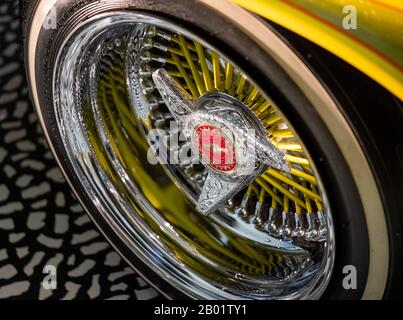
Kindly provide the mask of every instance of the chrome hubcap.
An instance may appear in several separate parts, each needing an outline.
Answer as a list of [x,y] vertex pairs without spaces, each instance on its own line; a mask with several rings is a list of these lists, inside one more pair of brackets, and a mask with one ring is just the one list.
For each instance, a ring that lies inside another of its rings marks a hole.
[[240,102],[228,95],[216,93],[205,94],[193,102],[189,96],[163,68],[153,72],[153,79],[159,92],[168,108],[180,127],[180,129],[190,142],[193,152],[192,163],[197,163],[199,159],[195,159],[194,155],[201,155],[200,161],[207,169],[207,176],[197,204],[197,209],[204,214],[212,213],[234,196],[247,185],[253,181],[269,167],[289,171],[289,166],[283,152],[273,146],[267,137],[263,126],[254,115],[252,111]]

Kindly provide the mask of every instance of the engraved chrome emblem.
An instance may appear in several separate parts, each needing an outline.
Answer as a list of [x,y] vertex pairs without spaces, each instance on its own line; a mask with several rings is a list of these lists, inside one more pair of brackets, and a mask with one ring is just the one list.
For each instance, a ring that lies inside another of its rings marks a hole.
[[267,137],[263,126],[251,110],[241,102],[233,97],[223,93],[207,93],[195,100],[184,90],[174,80],[165,69],[158,69],[153,74],[153,80],[162,98],[181,129],[186,138],[190,141],[194,154],[199,154],[201,163],[205,165],[208,170],[208,174],[198,200],[197,209],[202,213],[207,215],[213,212],[269,168],[275,168],[285,171],[289,171],[288,163],[283,152],[274,146]]

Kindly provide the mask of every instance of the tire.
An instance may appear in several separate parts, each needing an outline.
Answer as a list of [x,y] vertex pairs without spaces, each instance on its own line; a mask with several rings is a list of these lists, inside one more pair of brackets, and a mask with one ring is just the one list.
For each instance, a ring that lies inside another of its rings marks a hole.
[[[306,40],[277,25],[272,25],[279,33],[283,35],[294,48],[305,60],[315,73],[319,74],[323,82],[332,89],[332,94],[336,96],[343,108],[344,114],[350,122],[371,165],[372,170],[376,176],[385,209],[385,216],[387,221],[390,247],[389,255],[390,259],[388,282],[384,295],[384,299],[403,299],[401,291],[402,275],[397,271],[403,262],[401,253],[403,244],[401,234],[403,226],[402,213],[403,204],[401,196],[403,190],[402,181],[401,158],[403,121],[402,116],[402,104],[400,100],[373,80],[328,52]],[[382,105],[382,115],[385,119],[382,126],[379,123],[378,107]]]
[[[58,126],[53,97],[53,72],[60,48],[65,38],[76,26],[100,14],[116,10],[128,12],[139,12],[162,18],[189,31],[218,50],[252,76],[255,84],[274,99],[305,145],[319,173],[332,209],[335,237],[335,262],[325,290],[319,294],[324,299],[376,299],[401,297],[402,235],[402,156],[401,132],[402,126],[401,104],[398,99],[361,73],[313,44],[278,26],[265,22],[225,2],[213,8],[210,1],[152,1],[54,1],[58,16],[58,28],[53,30],[37,29],[44,17],[40,9],[45,1],[32,1],[22,1],[23,34],[27,71],[33,100],[44,131],[54,154],[72,188],[91,217],[108,240],[132,267],[168,298],[195,298],[192,292],[174,284],[138,256],[125,239],[100,212],[73,166],[65,148]],[[344,266],[353,265],[357,271],[357,287],[354,291],[343,288]],[[382,115],[385,120],[379,123],[379,103],[383,106]],[[281,46],[281,50],[275,50],[269,39]]]

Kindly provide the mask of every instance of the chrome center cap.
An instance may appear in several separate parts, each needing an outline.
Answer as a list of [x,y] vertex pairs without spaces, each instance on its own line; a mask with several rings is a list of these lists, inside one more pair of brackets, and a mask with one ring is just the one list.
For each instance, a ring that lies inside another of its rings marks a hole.
[[251,110],[240,101],[224,93],[207,93],[195,100],[185,91],[181,88],[165,69],[159,69],[153,73],[153,79],[156,86],[165,103],[185,136],[190,142],[193,154],[198,155],[200,161],[209,171],[198,201],[197,208],[202,214],[209,214],[213,212],[270,167],[285,171],[289,171],[288,163],[283,152],[275,147],[267,137],[264,127]]

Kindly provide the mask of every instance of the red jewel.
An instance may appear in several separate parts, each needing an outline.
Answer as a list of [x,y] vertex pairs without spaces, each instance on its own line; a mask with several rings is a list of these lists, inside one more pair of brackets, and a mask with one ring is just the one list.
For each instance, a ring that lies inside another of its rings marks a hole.
[[199,148],[199,153],[202,158],[213,168],[219,171],[225,172],[232,171],[236,166],[236,162],[235,149],[233,145],[223,133],[220,129],[208,124],[197,126],[196,132],[198,140]]

